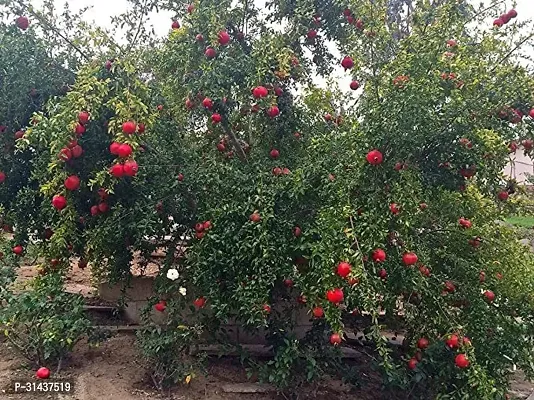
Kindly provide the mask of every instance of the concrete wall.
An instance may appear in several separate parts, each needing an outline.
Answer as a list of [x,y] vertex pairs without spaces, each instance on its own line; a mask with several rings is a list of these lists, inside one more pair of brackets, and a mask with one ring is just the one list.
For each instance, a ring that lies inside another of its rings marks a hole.
[[[138,276],[132,277],[130,286],[124,293],[126,305],[124,309],[124,316],[129,323],[137,325],[141,323],[141,312],[148,303],[149,298],[153,296],[154,277]],[[246,329],[235,321],[229,321],[229,323],[223,326],[231,340],[241,344],[266,344],[265,333],[262,329],[252,332]],[[312,318],[306,307],[297,309],[295,317],[296,325],[294,331],[297,337],[302,338],[313,324]],[[110,303],[117,303],[122,295],[121,285],[110,286],[108,283],[103,283],[98,286],[99,298]],[[163,323],[166,317],[165,313],[158,312],[152,309],[151,313],[153,321],[157,323]]]
[[520,183],[525,183],[528,174],[534,175],[534,161],[532,158],[525,156],[522,148],[519,148],[514,155],[511,155],[511,161],[505,169],[504,172],[505,175],[515,179]]

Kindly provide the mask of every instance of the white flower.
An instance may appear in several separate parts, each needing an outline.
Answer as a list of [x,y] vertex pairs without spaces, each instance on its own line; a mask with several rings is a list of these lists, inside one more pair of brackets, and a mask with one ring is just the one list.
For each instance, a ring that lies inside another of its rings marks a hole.
[[187,292],[187,289],[185,287],[181,287],[180,286],[179,291],[182,296],[186,296]]
[[179,274],[178,270],[173,268],[174,269],[169,269],[167,272],[167,278],[173,281],[174,281],[179,278]]

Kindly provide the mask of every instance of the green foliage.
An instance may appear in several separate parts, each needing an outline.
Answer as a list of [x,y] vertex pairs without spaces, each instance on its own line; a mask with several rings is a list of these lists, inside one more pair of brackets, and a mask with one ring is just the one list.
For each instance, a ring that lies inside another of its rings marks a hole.
[[[90,322],[84,314],[84,302],[81,296],[63,292],[63,279],[57,274],[49,274],[31,281],[29,290],[18,292],[11,286],[2,288],[0,299],[3,305],[0,311],[0,328],[8,341],[12,345],[25,357],[37,366],[57,364],[59,371],[62,362],[78,341],[87,336],[91,337],[93,331],[90,326]],[[10,270],[2,269],[2,280],[11,279],[3,274]]]
[[[128,285],[133,258],[146,266],[153,250],[163,248],[167,255],[155,285],[156,296],[167,301],[163,326],[155,325],[147,308],[138,341],[156,387],[162,388],[190,377],[197,362],[187,353],[205,331],[220,339],[220,325],[234,319],[252,331],[264,330],[276,356],[272,361],[258,365],[262,378],[283,388],[297,388],[334,370],[354,384],[354,372],[327,342],[331,333],[342,333],[352,310],[370,316],[365,336],[373,342],[386,386],[399,387],[418,397],[503,399],[512,365],[532,373],[534,257],[518,243],[514,231],[495,223],[520,204],[515,182],[506,182],[501,173],[515,145],[533,139],[533,118],[527,115],[534,104],[534,78],[519,63],[519,50],[530,38],[521,34],[522,21],[498,29],[485,26],[487,17],[502,11],[500,1],[481,9],[465,1],[416,2],[403,27],[390,19],[389,1],[275,1],[262,11],[250,3],[199,1],[189,13],[182,1],[132,3],[132,14],[118,17],[115,24],[126,28],[130,45],[121,46],[102,32],[91,32],[95,47],[86,43],[88,54],[103,55],[83,64],[67,94],[30,107],[19,92],[16,114],[7,120],[26,126],[33,111],[33,121],[14,153],[27,161],[10,164],[21,169],[18,187],[2,186],[4,218],[16,227],[16,243],[35,242],[45,261],[45,281],[60,291],[60,276],[50,272],[53,259],[64,275],[73,256],[90,263],[96,278]],[[181,27],[156,44],[141,16],[160,7],[174,11]],[[311,77],[326,78],[344,56],[351,56],[355,66],[344,74],[358,80],[362,88],[354,95],[332,83],[321,90]],[[313,307],[322,307],[325,317],[300,341],[294,334],[296,322]],[[402,355],[389,348],[382,330],[395,327],[407,336]],[[108,168],[125,160],[137,162],[140,171],[133,177],[114,178]],[[83,156],[66,162],[57,157],[74,139],[83,149]],[[119,158],[109,152],[111,142],[130,144],[133,154]],[[192,294],[208,299],[205,309],[186,312]],[[126,135],[121,127],[126,120],[145,125],[145,131]],[[68,192],[62,182],[73,174],[82,180],[80,189]],[[19,41],[29,40],[33,30],[22,33],[11,26],[2,29]],[[326,292],[342,288],[345,298],[338,305],[327,300]],[[444,344],[451,334],[470,338],[452,350]],[[49,204],[54,195],[66,195],[67,205],[61,212]],[[82,135],[75,133],[82,110],[91,115]],[[335,271],[342,260],[351,264],[346,280]],[[465,353],[470,364],[466,369],[455,366],[455,356]],[[416,350],[416,342],[423,335],[431,343],[427,350]],[[414,265],[405,265],[402,257],[410,251],[418,256]],[[173,267],[181,274],[175,282],[164,276]],[[266,96],[254,96],[253,88],[261,85],[268,89]],[[421,358],[413,370],[404,367],[410,357]],[[13,73],[8,78],[15,83],[34,70],[22,71],[22,78]],[[384,249],[385,260],[373,259],[375,249]],[[228,43],[218,43],[223,29],[230,35]],[[384,158],[372,166],[373,157],[373,148]],[[503,191],[511,195],[508,202],[498,197]],[[188,297],[177,294],[182,286],[188,289]],[[308,37],[310,29],[319,32],[315,39]],[[55,76],[42,80],[53,87]],[[214,58],[204,53],[209,47],[215,52]],[[47,228],[54,233],[42,240]]]

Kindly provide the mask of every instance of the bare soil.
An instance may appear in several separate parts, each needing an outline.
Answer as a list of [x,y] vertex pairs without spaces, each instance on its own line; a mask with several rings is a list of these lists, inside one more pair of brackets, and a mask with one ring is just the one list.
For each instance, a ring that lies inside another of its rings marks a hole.
[[[52,375],[52,379],[71,379],[74,383],[74,393],[58,395],[32,394],[13,394],[13,380],[35,381],[34,375],[35,371],[5,343],[0,342],[0,400],[37,400],[46,399],[69,400],[130,400],[153,399],[178,400],[266,400],[283,399],[284,397],[275,393],[257,393],[251,394],[225,393],[223,387],[228,384],[241,384],[254,383],[246,377],[245,369],[239,362],[239,358],[209,358],[207,375],[193,378],[189,385],[179,387],[167,393],[162,393],[155,390],[137,356],[135,346],[135,336],[131,334],[119,334],[109,339],[96,348],[89,348],[86,343],[79,343],[61,373]],[[338,381],[332,380],[324,382],[321,386],[305,387],[299,395],[299,399],[334,400],[374,400],[387,399],[392,400],[411,399],[408,393],[384,393],[381,389],[381,378],[373,370],[364,351],[360,359],[353,360],[362,371],[360,388],[350,388]],[[80,270],[74,262],[73,267],[67,281],[66,291],[83,294],[89,304],[101,304],[91,284],[90,268]],[[526,381],[519,371],[513,379],[512,396],[525,399],[534,391],[534,385]],[[19,275],[19,285],[38,274],[34,266],[22,266]],[[118,323],[104,320],[95,320],[97,325],[116,325]],[[157,262],[149,267],[149,274],[157,274]],[[139,269],[134,267],[134,274],[141,274]]]
[[[6,343],[0,344],[0,399],[25,400],[47,399],[72,400],[127,400],[150,399],[189,400],[270,400],[284,398],[274,393],[263,393],[247,394],[225,393],[222,388],[226,384],[251,383],[246,376],[245,370],[237,358],[210,358],[207,375],[193,378],[189,385],[179,387],[167,393],[159,393],[151,387],[149,380],[137,358],[134,345],[135,337],[131,335],[119,335],[110,339],[97,348],[88,348],[85,343],[80,343],[75,349],[65,368],[59,375],[53,374],[52,379],[73,379],[75,391],[72,395],[53,396],[24,394],[13,394],[13,380],[33,380],[34,371],[25,364],[24,360],[20,359]],[[371,373],[363,377],[363,388],[353,390],[337,381],[327,381],[324,386],[304,388],[301,399],[311,398],[319,400],[333,399],[340,400],[359,399],[363,400],[394,399],[409,399],[401,395],[381,395],[379,377]]]

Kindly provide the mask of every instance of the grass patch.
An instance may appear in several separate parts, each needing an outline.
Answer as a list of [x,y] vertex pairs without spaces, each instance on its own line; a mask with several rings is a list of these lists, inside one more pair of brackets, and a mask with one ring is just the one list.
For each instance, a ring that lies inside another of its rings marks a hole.
[[518,226],[529,228],[533,228],[534,226],[534,216],[512,216],[508,218],[507,217],[506,221],[511,224]]

